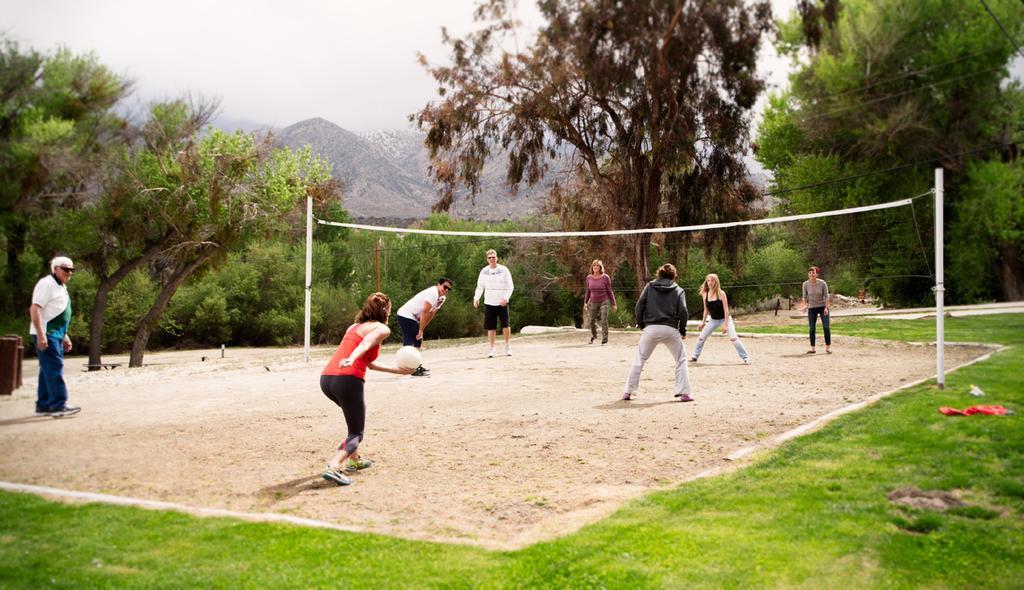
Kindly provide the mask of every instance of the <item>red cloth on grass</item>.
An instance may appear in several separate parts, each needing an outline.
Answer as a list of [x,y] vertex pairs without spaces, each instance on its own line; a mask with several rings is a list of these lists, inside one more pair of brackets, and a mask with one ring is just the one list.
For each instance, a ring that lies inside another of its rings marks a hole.
[[949,407],[940,407],[939,412],[946,415],[960,415],[967,416],[975,414],[998,415],[1005,415],[1007,411],[1005,407],[997,405],[996,406],[988,405],[975,405],[962,410]]

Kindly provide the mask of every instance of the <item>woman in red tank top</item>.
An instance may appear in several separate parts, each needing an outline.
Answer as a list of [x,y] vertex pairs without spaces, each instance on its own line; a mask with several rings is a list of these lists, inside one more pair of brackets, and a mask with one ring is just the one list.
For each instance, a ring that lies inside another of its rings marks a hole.
[[341,343],[322,373],[320,383],[322,392],[342,409],[349,432],[340,445],[337,452],[327,465],[322,477],[339,485],[348,485],[353,482],[346,474],[370,467],[373,463],[369,459],[361,458],[358,451],[363,437],[365,422],[364,382],[367,369],[397,374],[411,374],[413,369],[396,368],[375,364],[381,344],[390,334],[387,322],[391,309],[391,302],[387,295],[378,292],[370,295],[355,318],[355,322],[346,332]]

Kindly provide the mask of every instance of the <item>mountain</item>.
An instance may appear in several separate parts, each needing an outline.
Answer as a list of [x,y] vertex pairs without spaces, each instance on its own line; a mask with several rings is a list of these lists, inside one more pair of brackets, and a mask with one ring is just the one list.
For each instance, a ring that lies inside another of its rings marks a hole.
[[232,133],[236,131],[241,131],[245,133],[251,133],[255,132],[260,133],[274,130],[272,126],[267,125],[242,118],[233,118],[219,115],[211,122],[212,126],[228,133]]
[[[342,196],[343,204],[353,218],[378,222],[409,222],[427,217],[439,194],[427,174],[429,163],[427,151],[423,144],[424,134],[410,131],[390,130],[356,134],[322,118],[311,118],[273,132],[275,143],[297,149],[309,144],[313,150],[331,163],[334,177],[343,183]],[[553,163],[547,177],[535,187],[521,186],[517,194],[512,194],[505,183],[506,153],[497,150],[485,164],[481,180],[481,191],[471,203],[465,190],[458,193],[450,214],[457,217],[485,220],[519,219],[539,211],[551,182],[562,178],[559,170],[567,168],[568,150],[562,154],[562,159]],[[752,157],[746,157],[745,162],[749,171],[748,178],[763,190],[771,179]],[[777,202],[767,196],[756,207],[768,209]]]
[[[333,176],[344,184],[342,195],[344,205],[352,217],[358,219],[421,219],[427,216],[439,194],[427,175],[428,159],[423,133],[395,130],[381,131],[358,135],[322,118],[312,118],[275,131],[275,143],[297,149],[307,145],[333,165]],[[521,187],[518,194],[512,195],[504,182],[504,157],[499,153],[485,164],[480,193],[471,204],[464,193],[458,194],[451,213],[458,217],[488,220],[510,219],[528,216],[540,209],[545,183],[532,188]]]

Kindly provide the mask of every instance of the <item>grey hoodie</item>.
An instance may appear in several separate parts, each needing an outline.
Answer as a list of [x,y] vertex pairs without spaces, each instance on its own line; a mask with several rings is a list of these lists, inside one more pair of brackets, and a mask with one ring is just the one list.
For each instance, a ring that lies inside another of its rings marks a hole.
[[649,325],[667,325],[678,329],[681,335],[685,338],[688,313],[683,289],[670,279],[659,278],[646,285],[635,306],[635,315],[638,327],[643,328]]

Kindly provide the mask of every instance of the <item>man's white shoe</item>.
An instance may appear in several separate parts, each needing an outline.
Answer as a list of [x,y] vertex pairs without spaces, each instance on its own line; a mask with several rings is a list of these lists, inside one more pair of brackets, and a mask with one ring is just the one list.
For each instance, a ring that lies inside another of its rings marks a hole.
[[506,356],[512,356],[510,345],[506,345],[505,348],[505,352]]
[[496,354],[495,349],[493,348],[491,348],[488,355],[488,358],[495,358]]

